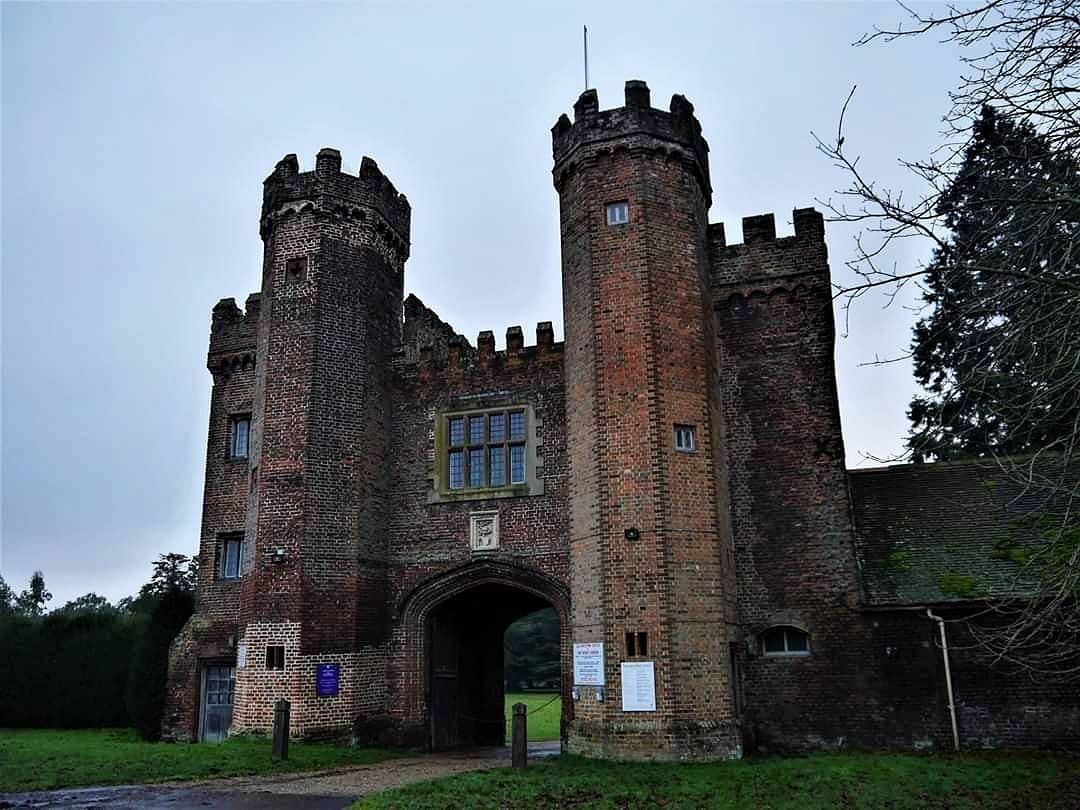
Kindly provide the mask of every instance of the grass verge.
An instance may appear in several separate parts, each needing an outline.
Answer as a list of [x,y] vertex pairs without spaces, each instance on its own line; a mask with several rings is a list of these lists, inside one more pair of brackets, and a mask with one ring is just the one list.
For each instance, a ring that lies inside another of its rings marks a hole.
[[45,729],[0,729],[0,792],[18,792],[92,785],[129,784],[272,773],[283,773],[372,763],[407,754],[394,750],[337,746],[332,744],[291,742],[287,762],[272,763],[270,739],[235,738],[219,744],[148,743],[140,740],[131,729],[58,730]]
[[527,707],[527,733],[529,742],[556,741],[560,739],[561,699],[556,691],[548,693],[505,693],[506,740],[508,745],[512,738],[512,706],[517,702],[525,703]]
[[1080,795],[1080,758],[1064,754],[997,752],[953,755],[929,755],[874,753],[817,754],[798,758],[768,758],[706,764],[612,763],[567,756],[531,765],[523,773],[505,769],[468,773],[376,794],[352,806],[369,810],[444,808],[655,808],[767,808],[801,810],[844,808],[888,808],[892,810],[1075,807]]

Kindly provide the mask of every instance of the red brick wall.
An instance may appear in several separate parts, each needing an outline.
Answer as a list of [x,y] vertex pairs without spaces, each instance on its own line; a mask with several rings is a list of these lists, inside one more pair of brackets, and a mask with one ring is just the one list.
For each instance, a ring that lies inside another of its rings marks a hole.
[[[727,431],[732,516],[738,577],[745,721],[749,744],[800,748],[851,738],[859,721],[851,722],[851,698],[856,689],[856,658],[860,635],[859,596],[833,361],[834,337],[827,257],[820,214],[808,209],[795,212],[796,236],[777,239],[772,215],[744,219],[744,245],[725,245],[722,228],[712,228],[713,296]],[[798,625],[810,633],[812,654],[803,658],[767,658],[760,655],[760,633],[771,625]]]
[[[567,509],[568,479],[563,382],[563,345],[551,343],[550,324],[541,324],[536,346],[514,345],[515,335],[508,335],[509,350],[494,353],[486,340],[479,351],[466,345],[450,348],[427,342],[428,351],[414,352],[421,360],[410,362],[406,351],[396,367],[389,474],[390,506],[388,528],[388,600],[391,632],[389,682],[389,712],[406,737],[423,733],[429,699],[426,667],[425,612],[464,588],[485,583],[519,586],[535,584],[537,594],[565,613],[565,605],[556,604],[568,578]],[[497,408],[508,406],[531,406],[534,419],[536,456],[543,495],[432,503],[436,474],[436,419],[450,411]],[[474,551],[470,544],[470,514],[479,511],[498,511],[500,542],[497,551]],[[569,646],[563,643],[564,671],[569,665]],[[418,331],[407,319],[406,334]],[[439,362],[439,355],[453,356],[452,362]],[[564,700],[565,713],[573,711],[571,701]],[[416,601],[425,602],[421,616],[417,612]],[[564,697],[569,698],[569,683],[564,679]],[[446,330],[436,329],[425,334],[446,334]],[[498,614],[500,606],[493,603],[491,610]]]
[[163,734],[170,739],[192,739],[198,734],[199,661],[232,661],[239,625],[240,582],[220,579],[219,540],[222,533],[243,532],[249,485],[249,460],[230,458],[231,416],[252,413],[255,372],[255,334],[261,308],[258,293],[248,298],[246,312],[242,312],[231,298],[222,300],[214,307],[207,365],[213,376],[210,410],[199,561],[198,599],[195,613],[175,642],[171,651],[166,714],[163,719]]
[[[572,449],[571,547],[574,642],[604,641],[607,690],[606,701],[580,700],[568,743],[574,751],[617,756],[671,758],[730,756],[738,751],[729,680],[727,604],[735,584],[727,579],[722,550],[728,542],[728,523],[719,512],[710,383],[711,332],[707,327],[706,215],[710,194],[705,144],[689,103],[677,95],[669,113],[652,109],[643,83],[627,83],[625,108],[600,112],[594,91],[584,94],[575,107],[575,124],[562,118],[553,131],[556,185],[561,205],[569,442]],[[623,713],[621,709],[620,666],[626,633],[647,632],[656,678],[656,713]],[[674,425],[694,425],[699,447],[690,454],[674,450]],[[606,204],[628,201],[629,223],[607,225]],[[640,539],[626,539],[626,529],[638,529]]]

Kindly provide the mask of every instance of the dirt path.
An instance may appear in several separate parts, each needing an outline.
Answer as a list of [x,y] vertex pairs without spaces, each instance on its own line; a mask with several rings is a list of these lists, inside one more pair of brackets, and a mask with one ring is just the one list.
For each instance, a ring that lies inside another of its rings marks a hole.
[[[0,795],[0,808],[115,808],[119,810],[203,808],[237,810],[311,808],[315,810],[336,810],[347,806],[358,798],[387,789],[462,772],[509,766],[509,749],[490,749],[427,755],[344,769],[283,776],[236,777],[211,781],[149,785],[92,788]],[[558,754],[558,743],[530,745],[530,759]]]

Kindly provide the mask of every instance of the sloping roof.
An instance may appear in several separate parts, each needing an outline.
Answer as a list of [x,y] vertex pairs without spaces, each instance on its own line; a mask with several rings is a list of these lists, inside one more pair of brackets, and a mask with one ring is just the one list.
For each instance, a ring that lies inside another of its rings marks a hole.
[[[993,461],[917,464],[849,471],[858,552],[866,594],[870,605],[905,605],[956,602],[1023,594],[1024,554],[1045,536],[1046,524],[1059,525],[1064,503],[1061,493],[1062,460],[1052,458],[1037,462],[1014,460],[1003,466]],[[1067,486],[1076,487],[1077,477],[1074,469]]]

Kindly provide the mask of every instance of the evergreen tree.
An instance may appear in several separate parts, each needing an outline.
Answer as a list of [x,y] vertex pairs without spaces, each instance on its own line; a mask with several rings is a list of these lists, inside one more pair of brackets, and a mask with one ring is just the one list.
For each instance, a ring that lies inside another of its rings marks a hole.
[[938,201],[938,213],[949,234],[944,247],[937,249],[923,279],[929,312],[915,324],[913,344],[914,374],[927,393],[913,399],[908,413],[913,426],[907,444],[916,460],[1016,454],[1056,448],[1076,436],[1080,407],[1080,308],[1077,304],[1080,281],[1080,171],[1073,153],[1055,150],[1027,123],[1015,122],[984,106],[958,172]]
[[61,607],[52,612],[56,614],[62,614],[71,616],[93,614],[114,614],[119,611],[104,597],[91,592],[66,603]]
[[153,573],[149,582],[143,585],[135,598],[127,597],[118,602],[118,608],[124,612],[151,614],[164,596],[174,590],[194,594],[197,586],[198,574],[198,558],[176,553],[161,554],[153,564]]
[[0,618],[7,617],[15,615],[16,610],[15,603],[15,594],[0,575]]
[[150,616],[149,624],[135,644],[128,674],[126,701],[130,721],[143,739],[153,741],[159,739],[163,712],[168,671],[168,654],[171,643],[194,611],[194,599],[192,591],[173,588],[158,597]]
[[528,615],[511,624],[505,635],[504,673],[509,689],[535,688],[543,684],[558,687],[561,672],[560,655],[560,626],[557,612],[550,607]]
[[45,611],[45,605],[53,596],[46,588],[42,572],[38,570],[33,573],[30,580],[28,589],[21,592],[15,601],[16,612],[29,617],[38,617],[43,615]]

